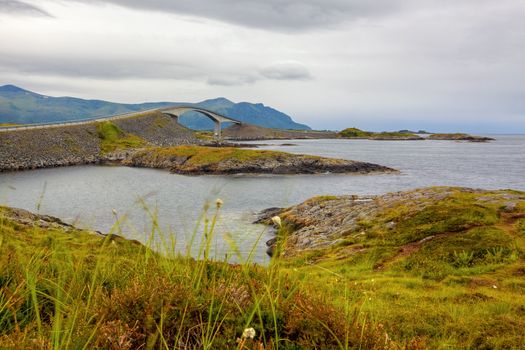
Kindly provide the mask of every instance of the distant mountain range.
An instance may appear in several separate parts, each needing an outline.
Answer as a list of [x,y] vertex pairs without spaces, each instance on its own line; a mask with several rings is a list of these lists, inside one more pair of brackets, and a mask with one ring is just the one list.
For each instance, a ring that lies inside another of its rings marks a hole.
[[[176,105],[189,105],[204,108],[247,123],[269,128],[301,130],[307,130],[311,129],[306,125],[294,122],[291,117],[279,111],[260,103],[254,104],[246,102],[235,103],[225,98],[210,99],[197,103],[167,102],[156,102],[136,104],[126,104],[116,103],[100,100],[88,100],[70,97],[53,97],[43,95],[23,89],[13,85],[0,86],[0,123],[26,124],[43,123],[61,121],[69,121],[87,118],[119,114]],[[213,128],[213,122],[196,112],[188,112],[179,119],[181,124],[193,129],[204,130]]]

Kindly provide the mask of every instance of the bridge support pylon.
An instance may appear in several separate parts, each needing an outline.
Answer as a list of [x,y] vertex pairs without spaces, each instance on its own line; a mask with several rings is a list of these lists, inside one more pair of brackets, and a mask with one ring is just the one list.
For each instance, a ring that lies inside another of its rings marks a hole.
[[214,135],[217,142],[220,142],[222,138],[221,131],[222,133],[221,126],[221,121],[216,120],[215,122]]

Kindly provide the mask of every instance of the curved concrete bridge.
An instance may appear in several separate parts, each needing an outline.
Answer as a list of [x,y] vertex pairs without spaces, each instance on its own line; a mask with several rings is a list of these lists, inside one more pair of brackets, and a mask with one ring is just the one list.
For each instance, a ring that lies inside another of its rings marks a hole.
[[145,113],[158,112],[169,116],[178,122],[178,118],[183,114],[190,111],[195,111],[211,119],[215,124],[215,136],[219,141],[221,137],[221,124],[224,122],[228,122],[241,125],[243,123],[238,120],[224,116],[209,110],[202,108],[190,106],[174,106],[176,107],[158,108],[122,114],[104,117],[99,117],[68,121],[34,124],[6,127],[0,127],[0,133],[4,132],[35,129],[41,129],[61,127],[66,126],[81,125],[100,122],[123,119],[135,117]]
[[221,138],[221,124],[224,122],[228,122],[236,124],[242,124],[242,122],[238,120],[224,116],[219,114],[202,108],[186,106],[178,106],[180,107],[166,108],[160,110],[162,114],[168,115],[175,119],[178,123],[178,118],[183,114],[187,112],[192,111],[197,112],[209,118],[215,123],[215,127],[214,132],[215,136],[219,141]]

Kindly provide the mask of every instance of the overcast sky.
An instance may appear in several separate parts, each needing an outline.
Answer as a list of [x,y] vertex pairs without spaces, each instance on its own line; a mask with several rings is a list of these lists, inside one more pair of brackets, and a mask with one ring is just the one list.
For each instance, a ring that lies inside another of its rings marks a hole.
[[338,129],[354,126],[366,129],[383,130],[425,128],[434,131],[505,132],[525,132],[525,0],[168,0],[0,0],[0,84],[14,84],[46,95],[104,99],[121,102],[166,101],[197,101],[222,96],[235,101],[261,102],[278,109],[315,128]]

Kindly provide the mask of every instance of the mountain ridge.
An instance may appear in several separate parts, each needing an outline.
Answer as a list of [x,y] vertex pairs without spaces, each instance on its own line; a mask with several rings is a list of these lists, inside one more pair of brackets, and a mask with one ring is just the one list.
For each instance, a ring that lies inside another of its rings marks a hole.
[[[247,123],[270,128],[301,130],[310,130],[309,126],[295,122],[290,116],[273,108],[260,103],[240,102],[236,103],[224,97],[220,97],[204,100],[196,103],[174,102],[146,102],[134,104],[119,103],[96,99],[84,99],[66,96],[55,97],[43,95],[11,84],[0,86],[0,123],[29,124],[63,121],[71,121],[93,117],[99,117],[132,112],[136,112],[148,109],[180,105],[186,105],[204,108]],[[200,130],[213,129],[213,122],[197,112],[189,112],[180,117],[180,123],[189,128]]]

